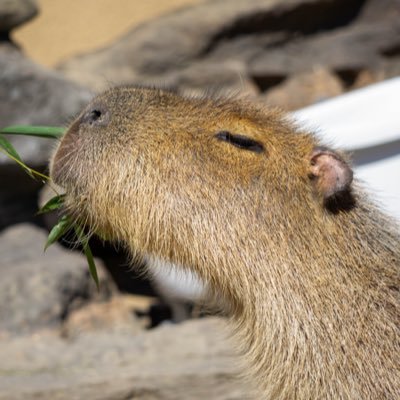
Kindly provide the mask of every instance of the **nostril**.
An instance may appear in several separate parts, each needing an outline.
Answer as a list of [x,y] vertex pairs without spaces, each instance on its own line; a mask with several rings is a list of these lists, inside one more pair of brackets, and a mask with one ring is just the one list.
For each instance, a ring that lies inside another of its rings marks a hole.
[[102,112],[99,110],[95,109],[90,112],[90,116],[92,121],[96,121],[101,118]]
[[92,125],[104,126],[108,124],[109,120],[109,114],[107,111],[102,108],[98,107],[91,109],[84,114],[81,120],[81,123]]

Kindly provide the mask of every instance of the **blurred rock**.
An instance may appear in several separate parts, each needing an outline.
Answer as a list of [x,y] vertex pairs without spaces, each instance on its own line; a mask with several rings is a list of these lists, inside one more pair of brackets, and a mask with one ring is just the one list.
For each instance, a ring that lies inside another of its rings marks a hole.
[[171,73],[158,80],[154,79],[152,84],[174,88],[183,93],[192,95],[203,96],[206,91],[211,95],[217,96],[221,94],[229,96],[232,95],[236,97],[253,98],[257,96],[260,92],[256,84],[247,75],[246,68],[242,63],[234,61],[222,61],[217,63],[207,62],[203,63],[201,62],[195,63],[175,73]]
[[400,51],[399,55],[393,58],[393,60],[390,59],[388,60],[378,68],[372,69],[363,70],[357,77],[350,89],[357,89],[366,86],[370,85],[377,82],[393,78],[400,76]]
[[250,67],[251,74],[263,87],[263,80],[268,80],[270,76],[280,75],[285,76],[310,70],[314,67],[319,65],[336,73],[346,82],[355,78],[362,70],[374,67],[385,61],[380,52],[386,46],[400,45],[400,20],[387,20],[381,21],[377,18],[376,23],[361,24],[353,24],[348,27],[329,32],[323,32],[291,41],[267,52],[258,54],[252,61]]
[[[311,73],[316,67],[321,66],[339,78],[346,90],[352,86],[361,72],[367,70],[396,69],[400,45],[400,8],[397,0],[217,0],[202,3],[159,18],[136,28],[112,45],[99,51],[76,57],[60,65],[59,69],[73,79],[97,89],[102,89],[112,84],[148,84],[165,85],[177,90],[198,92],[207,90],[231,93],[241,89],[241,84],[251,96],[267,92],[275,86],[300,74]],[[315,97],[306,95],[303,102],[296,102],[296,106],[307,106]],[[298,101],[303,96],[299,92]]]
[[[90,99],[92,95],[90,91],[70,82],[59,74],[45,69],[33,63],[23,56],[15,47],[8,43],[1,43],[0,48],[0,127],[16,124],[28,124],[61,126],[66,124],[71,117],[77,114]],[[0,229],[14,223],[26,221],[31,221],[36,210],[36,197],[42,182],[35,182],[12,160],[0,152],[0,176],[2,184],[0,191]],[[51,152],[55,145],[55,141],[48,139],[8,136],[10,140],[19,153],[22,159],[31,167],[42,171],[46,169]]]
[[109,333],[81,335],[75,339],[66,341],[54,336],[40,335],[30,338],[14,338],[5,343],[0,341],[0,400],[40,399],[45,400],[68,400],[72,399],[99,400],[125,399],[178,400],[201,400],[209,398],[215,400],[243,400],[250,399],[250,387],[236,376],[239,361],[233,357],[233,343],[229,340],[225,340],[225,322],[216,318],[206,318],[177,325],[168,325],[135,335],[118,333]]
[[323,68],[316,68],[312,71],[298,74],[288,79],[282,83],[268,91],[261,99],[268,105],[280,107],[289,110],[295,110],[303,106],[304,103],[311,104],[339,95],[344,91],[343,85],[340,79],[335,75]]
[[0,271],[2,278],[0,282],[0,333],[23,334],[39,329],[60,327],[63,320],[68,316],[70,312],[95,299],[109,298],[113,290],[113,286],[104,270],[101,262],[96,261],[101,282],[101,290],[98,292],[88,270],[87,262],[84,256],[64,249],[58,244],[50,246],[45,254],[43,250],[47,236],[41,229],[28,225],[19,225],[7,229],[0,234]]
[[[73,117],[82,110],[83,106],[91,99],[92,95],[89,90],[70,82],[58,73],[43,68],[33,63],[14,47],[10,44],[1,44],[0,49],[0,85],[1,89],[0,96],[0,127],[17,124],[22,125],[32,124],[37,125],[64,126]],[[12,137],[11,139],[17,148],[23,160],[33,167],[42,167],[47,164],[49,156],[49,149],[54,147],[54,142],[44,139],[35,139],[23,137]],[[1,156],[0,165],[8,163],[8,159]]]
[[139,319],[136,315],[136,311],[144,311],[150,307],[151,303],[149,298],[138,301],[138,296],[122,295],[118,295],[105,302],[95,303],[89,304],[82,308],[71,313],[64,323],[62,330],[62,335],[69,338],[84,334],[99,332],[136,334],[146,327],[150,325],[150,321],[144,317]]
[[28,21],[33,18],[37,14],[38,10],[37,4],[35,0],[0,0],[0,35],[6,34],[14,28]]

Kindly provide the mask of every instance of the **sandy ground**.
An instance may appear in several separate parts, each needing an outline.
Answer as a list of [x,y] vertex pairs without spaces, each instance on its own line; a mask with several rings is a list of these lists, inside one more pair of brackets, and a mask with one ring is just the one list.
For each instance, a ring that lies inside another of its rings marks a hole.
[[142,22],[177,8],[190,4],[198,3],[202,0],[69,0],[38,0],[41,11],[38,17],[13,32],[13,38],[33,60],[43,65],[52,66],[73,55],[86,52],[109,44],[136,25]]

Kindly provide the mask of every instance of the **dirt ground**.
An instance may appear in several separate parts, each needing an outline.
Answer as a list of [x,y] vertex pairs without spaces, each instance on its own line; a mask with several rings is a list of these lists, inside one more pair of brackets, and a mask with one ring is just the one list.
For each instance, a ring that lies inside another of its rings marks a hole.
[[65,59],[77,54],[82,53],[107,45],[136,25],[142,22],[177,8],[190,4],[198,3],[202,0],[70,0],[38,0],[41,12],[35,19],[13,32],[13,38],[33,60],[43,65],[52,66]]

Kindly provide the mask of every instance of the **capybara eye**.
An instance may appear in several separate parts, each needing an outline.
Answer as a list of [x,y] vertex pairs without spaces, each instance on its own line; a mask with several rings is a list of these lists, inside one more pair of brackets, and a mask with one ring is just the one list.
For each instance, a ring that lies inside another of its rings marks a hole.
[[225,141],[231,144],[236,147],[258,153],[264,152],[264,147],[261,143],[254,140],[248,137],[243,135],[233,134],[227,131],[220,131],[215,136],[218,140]]

